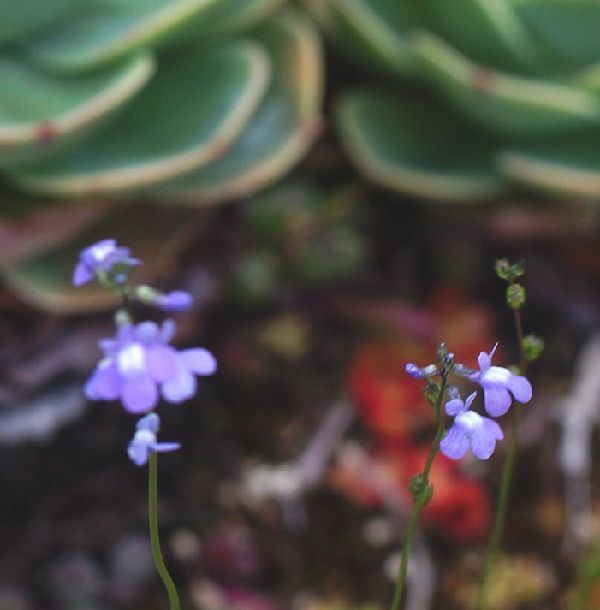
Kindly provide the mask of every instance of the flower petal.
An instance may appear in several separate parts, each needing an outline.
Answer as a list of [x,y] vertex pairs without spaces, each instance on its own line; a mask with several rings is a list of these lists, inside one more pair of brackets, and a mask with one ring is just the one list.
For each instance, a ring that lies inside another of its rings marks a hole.
[[148,460],[149,448],[146,443],[140,442],[134,439],[135,440],[130,441],[127,450],[129,458],[133,461],[135,465],[142,466],[146,464]]
[[487,413],[493,417],[498,417],[506,413],[510,407],[512,402],[508,390],[503,387],[494,385],[484,388],[484,406]]
[[163,452],[167,452],[174,451],[180,449],[181,444],[176,442],[162,442],[153,444],[152,449],[153,451],[162,453]]
[[175,349],[169,346],[162,345],[146,348],[146,363],[147,371],[155,381],[161,383],[178,376],[183,370],[179,355]]
[[168,380],[161,385],[162,396],[169,402],[174,403],[179,403],[184,401],[191,397],[195,393],[196,387],[196,380],[193,375],[186,371],[182,371],[178,376]]
[[141,375],[139,376],[124,380],[122,395],[122,401],[124,406],[127,411],[134,413],[146,412],[155,407],[158,401],[158,393],[156,384],[150,376]]
[[471,443],[473,453],[478,459],[483,460],[488,459],[492,454],[495,448],[497,439],[503,438],[502,432],[498,424],[494,421],[488,418],[482,418],[482,425],[472,432]]
[[476,397],[477,396],[477,392],[475,391],[468,396],[465,401],[465,405],[467,410],[471,407],[471,405]]
[[481,351],[478,357],[478,364],[482,372],[486,371],[491,365],[491,359],[490,354]]
[[203,348],[193,348],[181,351],[180,354],[181,360],[188,370],[198,375],[212,375],[217,369],[217,363],[215,357],[207,350]]
[[446,402],[445,406],[445,410],[447,414],[451,416],[455,416],[465,411],[467,408],[464,401],[459,398],[453,399]]
[[141,418],[136,424],[136,431],[144,430],[148,431],[154,435],[157,435],[160,425],[160,419],[158,415],[153,412]]
[[466,434],[455,423],[448,431],[440,443],[440,449],[446,456],[452,459],[459,459],[464,456],[469,446],[469,440]]
[[98,365],[96,369],[86,384],[85,388],[86,396],[93,400],[116,400],[121,396],[122,382],[120,375],[118,373],[114,360],[110,359],[103,359]]
[[76,286],[80,286],[85,284],[89,282],[94,279],[94,272],[85,265],[79,262],[75,267],[72,279],[72,283]]
[[522,403],[526,403],[530,401],[532,397],[532,387],[530,382],[523,376],[512,375],[508,382],[507,386],[517,400]]

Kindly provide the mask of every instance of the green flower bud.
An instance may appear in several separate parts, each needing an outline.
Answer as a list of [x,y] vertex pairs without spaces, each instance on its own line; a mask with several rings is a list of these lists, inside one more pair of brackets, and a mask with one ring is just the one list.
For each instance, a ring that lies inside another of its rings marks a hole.
[[526,298],[526,294],[525,290],[523,286],[519,284],[512,284],[507,287],[506,297],[508,306],[514,309],[518,309],[522,307],[525,302]]
[[544,350],[544,340],[540,337],[536,335],[531,334],[524,337],[522,345],[526,358],[528,362],[532,362],[540,358]]

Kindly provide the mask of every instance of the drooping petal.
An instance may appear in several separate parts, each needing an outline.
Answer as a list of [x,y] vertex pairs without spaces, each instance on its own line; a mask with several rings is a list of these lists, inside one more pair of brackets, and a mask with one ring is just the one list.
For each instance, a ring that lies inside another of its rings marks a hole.
[[187,371],[183,371],[177,376],[161,384],[161,389],[163,397],[169,402],[174,403],[179,403],[184,401],[191,397],[195,393],[196,387],[196,380],[194,376]]
[[512,401],[509,393],[507,389],[501,386],[493,385],[484,388],[484,406],[487,413],[493,417],[498,417],[505,414],[510,407]]
[[189,371],[199,375],[211,375],[215,373],[217,369],[217,361],[211,352],[203,348],[192,348],[181,351],[180,354],[180,358],[184,365]]
[[146,366],[148,372],[156,382],[161,383],[178,376],[183,370],[179,355],[175,349],[169,346],[163,345],[156,345],[145,350],[146,356]]
[[467,436],[458,425],[454,424],[448,431],[440,443],[440,449],[446,456],[452,459],[459,459],[464,456],[469,447],[469,440]]
[[75,286],[80,286],[85,284],[89,282],[94,279],[94,273],[85,265],[79,262],[75,267],[73,275],[72,282]]
[[486,460],[491,456],[495,448],[496,440],[502,439],[502,432],[498,424],[489,418],[481,418],[481,425],[474,429],[471,436],[471,444],[473,453],[479,460]]
[[532,397],[532,387],[530,382],[523,376],[512,375],[507,384],[507,386],[510,391],[514,395],[515,399],[522,403],[526,403],[530,401]]
[[148,446],[144,443],[137,442],[135,439],[129,442],[127,453],[129,457],[134,464],[138,466],[142,466],[146,464],[148,460],[148,456],[149,450]]
[[139,413],[146,412],[154,408],[158,401],[158,393],[156,384],[148,375],[139,375],[139,376],[124,380],[122,394],[122,401],[126,410],[133,413]]
[[121,396],[122,382],[113,359],[104,359],[98,365],[85,387],[86,396],[93,400],[116,400]]

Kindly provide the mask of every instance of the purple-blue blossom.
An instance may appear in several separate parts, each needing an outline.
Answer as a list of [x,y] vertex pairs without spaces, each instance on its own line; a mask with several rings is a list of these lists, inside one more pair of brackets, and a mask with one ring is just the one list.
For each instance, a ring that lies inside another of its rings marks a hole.
[[[105,239],[99,241],[83,250],[80,254],[79,261],[74,270],[72,281],[75,286],[81,286],[95,279],[98,273],[108,273],[116,267],[128,267],[141,264],[139,259],[132,258],[129,248],[118,246],[115,239]],[[126,279],[126,275],[122,273],[120,275]]]
[[189,310],[193,304],[193,296],[187,292],[178,290],[176,291],[172,291],[168,293],[161,294],[156,298],[155,303],[156,306],[166,312],[177,312]]
[[479,383],[484,393],[484,406],[487,413],[493,417],[499,417],[508,411],[512,403],[511,394],[521,403],[528,403],[532,397],[532,387],[530,382],[523,376],[516,375],[505,368],[491,365],[491,361],[496,349],[497,343],[490,353],[482,352],[478,356],[479,371],[470,376],[470,379]]
[[440,443],[440,450],[448,457],[452,459],[461,459],[470,447],[477,459],[485,460],[491,456],[496,446],[496,440],[503,440],[503,433],[498,423],[489,418],[483,417],[469,408],[476,396],[476,391],[463,401],[458,397],[453,398],[446,403],[445,410],[448,415],[454,416],[454,422]]
[[129,443],[127,451],[130,459],[138,466],[142,466],[146,464],[149,458],[150,452],[167,452],[174,451],[180,448],[181,444],[174,442],[157,442],[157,435],[160,424],[160,419],[156,413],[150,413],[138,421],[136,425],[136,430],[133,438]]
[[204,376],[213,374],[217,367],[215,358],[207,349],[195,348],[179,351],[168,344],[175,334],[176,328],[174,321],[168,319],[159,327],[155,322],[144,322],[137,324],[124,324],[119,328],[115,337],[102,340],[98,343],[104,354],[85,387],[87,397],[94,400],[120,400],[127,411],[135,413],[142,413],[150,411],[156,406],[161,396],[169,403],[181,403],[194,395],[197,387],[196,376]]

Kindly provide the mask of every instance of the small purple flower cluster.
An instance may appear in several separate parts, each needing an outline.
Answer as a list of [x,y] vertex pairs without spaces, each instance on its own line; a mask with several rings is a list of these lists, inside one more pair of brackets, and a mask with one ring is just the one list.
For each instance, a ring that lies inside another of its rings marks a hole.
[[[197,376],[213,375],[217,368],[216,360],[210,352],[202,348],[195,348],[178,351],[169,344],[177,331],[174,320],[167,320],[160,326],[150,320],[133,325],[125,311],[115,336],[100,341],[99,346],[104,355],[84,387],[87,397],[93,400],[120,401],[129,413],[149,413],[138,421],[135,434],[128,448],[128,456],[138,466],[146,464],[150,452],[172,451],[179,448],[179,443],[158,443],[156,438],[160,421],[154,411],[161,397],[174,405],[193,397],[197,388]],[[78,286],[96,279],[126,297],[137,297],[140,301],[170,312],[188,310],[192,304],[192,296],[182,291],[163,293],[147,286],[130,287],[125,285],[129,280],[130,268],[142,262],[132,257],[129,248],[117,246],[115,239],[104,239],[83,250],[73,276],[73,283]]]
[[[440,443],[440,450],[450,459],[461,459],[470,447],[477,459],[487,460],[495,450],[496,442],[503,439],[503,433],[498,423],[493,419],[481,416],[470,408],[478,392],[473,392],[463,402],[456,387],[449,388],[450,399],[444,405],[445,413],[455,419]],[[468,379],[479,384],[483,390],[485,411],[493,418],[499,417],[507,412],[511,405],[513,397],[521,403],[528,403],[532,397],[532,385],[524,376],[515,375],[506,368],[491,365],[491,361],[498,344],[489,353],[481,352],[478,357],[479,371],[468,372],[464,367],[459,367],[460,372],[467,371],[465,375]],[[410,362],[406,367],[406,372],[416,378],[429,377],[438,373],[434,365],[421,369]]]

